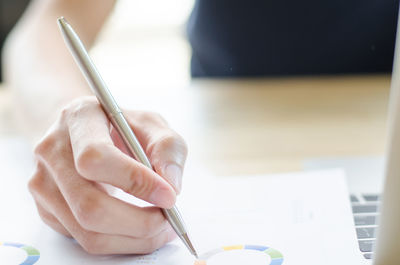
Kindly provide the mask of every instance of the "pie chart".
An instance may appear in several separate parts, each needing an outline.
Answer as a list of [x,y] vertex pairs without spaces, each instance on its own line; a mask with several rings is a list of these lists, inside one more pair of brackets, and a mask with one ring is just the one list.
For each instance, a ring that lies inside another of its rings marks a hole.
[[36,263],[39,259],[40,257],[40,253],[38,250],[31,246],[23,244],[10,242],[0,242],[0,247],[11,247],[20,249],[20,250],[25,252],[27,255],[26,259],[21,263],[19,264],[22,265],[32,265]]

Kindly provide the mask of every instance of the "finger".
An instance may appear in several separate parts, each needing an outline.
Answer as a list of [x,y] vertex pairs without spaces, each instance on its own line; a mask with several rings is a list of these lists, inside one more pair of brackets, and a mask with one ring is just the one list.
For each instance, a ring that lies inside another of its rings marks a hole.
[[165,178],[175,189],[179,194],[182,184],[182,178],[183,170],[187,155],[187,146],[183,138],[174,131],[169,128],[167,124],[159,115],[145,112],[131,112],[127,111],[127,118],[130,125],[134,130],[139,140],[143,145],[150,160],[156,172]]
[[169,184],[161,177],[153,171],[125,154],[113,145],[109,130],[109,123],[104,113],[98,104],[92,104],[85,106],[80,106],[79,111],[72,112],[67,119],[74,158],[76,168],[81,175],[90,180],[107,183],[117,187],[139,198],[163,208],[170,208],[174,205],[176,194]]
[[68,237],[71,237],[71,234],[65,228],[58,220],[56,217],[46,210],[38,203],[36,202],[37,209],[40,216],[43,221],[54,230]]
[[125,144],[117,131],[112,125],[111,128],[110,132],[111,138],[115,146],[119,149],[125,154],[131,157],[130,152],[127,148]]
[[175,133],[169,130],[166,130],[162,132],[160,131],[158,135],[153,137],[150,143],[147,147],[149,154],[149,158],[154,168],[157,173],[165,178],[175,189],[179,194],[182,188],[182,178],[184,166],[187,154],[187,148],[185,143],[181,137]]
[[[60,225],[54,226],[54,221],[49,224],[58,231],[57,229],[66,227],[63,234],[71,234],[87,252],[94,254],[143,254],[152,252],[175,238],[175,234],[171,227],[167,226],[158,233],[151,237],[147,238],[137,238],[126,236],[107,234],[90,231],[81,226],[71,211],[68,205],[60,193],[53,194],[49,193],[40,193],[39,197],[39,201],[44,202],[45,205],[51,209],[52,214],[45,212],[40,209],[40,213],[48,215],[43,220],[50,220],[48,216],[57,216],[60,221]],[[131,223],[131,226],[135,226],[135,223]]]
[[105,234],[88,231],[82,228],[70,212],[61,212],[58,214],[62,215],[61,220],[81,246],[90,254],[148,254],[160,248],[172,240],[177,236],[171,228],[162,231],[157,235],[151,238],[134,238],[125,236]]
[[44,222],[56,231],[66,236],[71,236],[70,234],[63,226],[53,214],[52,214],[41,205],[39,196],[38,195],[39,193],[48,192],[52,198],[54,195],[54,191],[59,192],[51,178],[50,179],[43,169],[42,165],[38,165],[38,169],[33,177],[29,183],[29,188],[31,192],[35,202],[39,215]]
[[[88,230],[101,233],[124,235],[140,238],[150,238],[170,226],[158,207],[150,207],[142,208],[120,200],[105,193],[97,188],[95,183],[81,177],[74,169],[72,159],[64,156],[61,161],[56,161],[49,165],[50,170],[61,192],[73,214],[81,226]],[[54,198],[45,198],[48,203],[56,202]]]
[[83,248],[86,251],[91,254],[103,255],[112,254],[149,254],[160,248],[174,239],[176,235],[172,229],[162,231],[159,235],[146,239],[139,239],[122,236],[97,233],[92,232],[81,229],[73,218],[69,219],[63,219],[68,228],[70,228],[73,236]]

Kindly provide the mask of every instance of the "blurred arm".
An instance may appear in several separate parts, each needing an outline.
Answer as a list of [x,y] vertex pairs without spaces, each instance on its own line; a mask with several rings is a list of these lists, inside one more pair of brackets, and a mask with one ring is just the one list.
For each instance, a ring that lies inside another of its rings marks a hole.
[[33,0],[23,16],[8,37],[3,51],[4,59],[4,80],[13,91],[15,99],[13,104],[15,105],[18,124],[21,129],[31,137],[36,137],[42,134],[54,120],[59,109],[68,102],[75,98],[89,93],[87,85],[65,45],[55,20],[63,15],[75,28],[88,49],[93,45],[97,35],[106,19],[112,10],[116,0]]

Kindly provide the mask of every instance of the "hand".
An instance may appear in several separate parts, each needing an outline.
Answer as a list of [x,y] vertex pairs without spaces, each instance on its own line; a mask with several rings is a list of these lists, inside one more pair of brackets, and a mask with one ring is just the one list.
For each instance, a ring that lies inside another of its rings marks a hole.
[[[181,176],[188,149],[183,139],[168,127],[166,123],[159,115],[145,112],[126,111],[125,115],[155,169],[156,173],[135,160],[128,155],[122,141],[111,125],[96,99],[85,97],[74,101],[63,110],[56,121],[34,150],[37,163],[35,172],[29,183],[29,188],[34,198],[40,215],[44,222],[60,233],[75,238],[86,251],[93,254],[150,253],[175,238],[175,233],[164,217],[159,207],[168,208],[172,207],[181,188]],[[130,194],[153,204],[158,207],[139,207],[122,201],[110,195],[106,184],[119,188]]]

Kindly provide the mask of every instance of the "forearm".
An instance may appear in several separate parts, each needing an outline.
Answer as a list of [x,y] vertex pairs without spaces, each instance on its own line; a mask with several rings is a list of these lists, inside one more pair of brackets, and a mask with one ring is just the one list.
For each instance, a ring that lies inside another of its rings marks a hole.
[[106,18],[112,9],[115,0],[62,0],[35,0],[30,6],[7,40],[4,51],[4,80],[14,93],[14,104],[19,127],[25,132],[34,137],[43,133],[54,120],[59,108],[75,98],[89,93],[87,86],[83,78],[66,48],[56,23],[56,17],[64,16],[75,26],[87,48],[91,47]]

